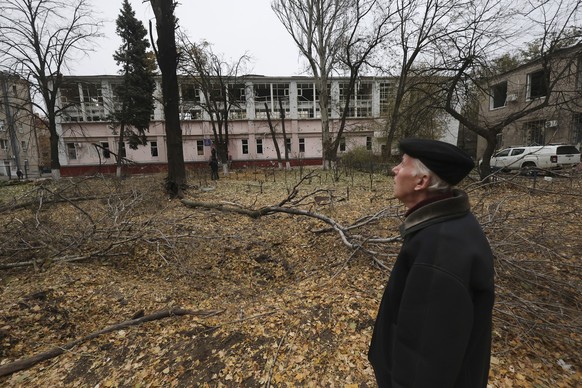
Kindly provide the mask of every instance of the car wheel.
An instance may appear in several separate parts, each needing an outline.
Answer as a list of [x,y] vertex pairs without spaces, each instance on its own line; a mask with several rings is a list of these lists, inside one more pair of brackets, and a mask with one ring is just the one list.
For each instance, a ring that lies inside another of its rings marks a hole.
[[526,162],[522,164],[521,168],[521,172],[523,175],[530,176],[535,175],[533,174],[537,173],[537,167],[535,163],[533,162]]

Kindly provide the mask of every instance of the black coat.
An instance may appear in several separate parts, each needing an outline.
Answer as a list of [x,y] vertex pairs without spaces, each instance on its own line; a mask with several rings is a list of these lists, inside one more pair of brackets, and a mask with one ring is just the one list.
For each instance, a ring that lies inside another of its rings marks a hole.
[[380,387],[441,387],[478,388],[487,386],[491,345],[492,313],[494,298],[493,263],[490,246],[478,222],[470,211],[468,199],[464,192],[455,189],[453,197],[428,204],[409,215],[401,227],[404,242],[391,274],[381,302],[368,355]]

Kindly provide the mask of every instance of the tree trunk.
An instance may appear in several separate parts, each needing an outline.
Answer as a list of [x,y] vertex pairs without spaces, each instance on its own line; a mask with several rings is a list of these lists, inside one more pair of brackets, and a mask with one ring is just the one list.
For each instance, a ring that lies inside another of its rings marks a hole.
[[121,123],[120,127],[120,131],[118,139],[118,143],[116,159],[116,174],[117,178],[121,178],[122,168],[122,145],[124,141],[124,137],[125,123]]
[[179,94],[177,74],[178,57],[175,40],[176,19],[174,15],[174,9],[175,5],[173,1],[151,0],[151,4],[156,18],[156,28],[158,36],[157,43],[157,57],[162,76],[162,89],[165,120],[166,142],[168,165],[168,172],[166,188],[170,195],[178,197],[183,197],[182,190],[186,183],[186,177],[183,150],[182,136],[179,117]]
[[289,150],[287,146],[287,141],[285,123],[285,111],[282,105],[282,101],[279,97],[280,116],[282,125],[282,130],[284,147],[285,163],[286,169],[290,169],[289,152]]
[[[49,117],[49,129],[50,137],[51,159],[51,174],[53,179],[58,180],[61,176],[60,172],[59,149],[59,141],[60,139],[56,129],[56,124],[54,114],[53,117]],[[54,108],[53,110],[48,109],[48,112],[54,112]]]
[[264,103],[265,107],[267,116],[267,120],[271,135],[277,156],[278,166],[279,169],[282,169],[282,160],[280,148],[278,143],[276,137],[275,129],[272,123],[268,106],[266,102]]

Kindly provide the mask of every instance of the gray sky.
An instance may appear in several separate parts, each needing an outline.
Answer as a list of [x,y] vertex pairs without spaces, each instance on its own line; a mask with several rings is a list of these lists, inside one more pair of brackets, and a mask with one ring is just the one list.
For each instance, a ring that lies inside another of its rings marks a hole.
[[[180,25],[187,33],[191,41],[196,42],[204,39],[211,43],[216,54],[222,54],[225,59],[236,59],[247,53],[252,57],[249,72],[270,76],[304,74],[301,59],[296,46],[270,7],[271,0],[181,0],[175,12]],[[106,36],[97,41],[99,46],[85,58],[72,65],[71,73],[75,75],[115,75],[119,69],[111,56],[121,43],[115,31],[115,21],[121,9],[122,0],[92,0],[95,16],[106,21],[102,33]],[[141,0],[129,0],[136,13],[136,17],[142,21],[147,29],[149,18],[155,22],[149,1],[145,3]]]

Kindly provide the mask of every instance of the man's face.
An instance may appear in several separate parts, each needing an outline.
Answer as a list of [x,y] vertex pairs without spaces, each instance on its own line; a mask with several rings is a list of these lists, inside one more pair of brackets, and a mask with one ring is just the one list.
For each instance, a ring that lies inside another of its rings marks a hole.
[[394,196],[406,205],[408,206],[414,199],[417,194],[416,188],[422,178],[417,175],[417,170],[412,158],[405,154],[403,154],[401,163],[393,168],[392,170],[394,174]]

